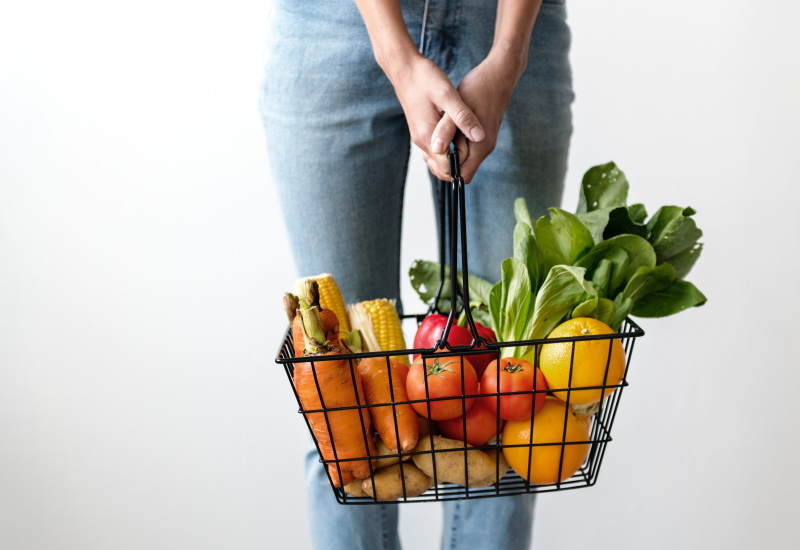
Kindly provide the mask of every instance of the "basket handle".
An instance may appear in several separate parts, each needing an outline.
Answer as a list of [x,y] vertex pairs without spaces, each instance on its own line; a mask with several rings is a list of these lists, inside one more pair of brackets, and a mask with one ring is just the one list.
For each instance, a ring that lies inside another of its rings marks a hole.
[[[488,342],[479,335],[469,307],[468,260],[466,231],[465,184],[460,174],[460,163],[458,153],[454,143],[451,143],[448,155],[450,174],[450,182],[442,181],[440,190],[439,243],[440,269],[440,279],[435,298],[427,314],[439,313],[439,301],[444,287],[446,258],[449,252],[451,306],[447,321],[440,338],[435,344],[436,349],[446,348],[450,351],[465,351],[474,349],[480,345],[487,346]],[[451,346],[446,342],[452,326],[462,311],[467,321],[468,327],[473,339],[470,345],[458,346]],[[459,243],[461,252],[460,261],[463,284],[461,292],[458,285]]]

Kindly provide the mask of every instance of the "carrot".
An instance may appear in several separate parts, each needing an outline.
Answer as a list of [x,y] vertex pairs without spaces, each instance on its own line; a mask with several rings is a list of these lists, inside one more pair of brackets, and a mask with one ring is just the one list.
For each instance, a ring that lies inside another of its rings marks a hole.
[[384,444],[395,453],[399,448],[404,452],[411,451],[416,446],[419,435],[419,425],[416,412],[410,403],[394,404],[393,403],[408,401],[406,389],[406,380],[409,368],[401,362],[381,357],[370,357],[362,360],[358,365],[367,404],[372,405],[387,405],[368,407],[375,428]]
[[304,345],[304,339],[302,329],[302,321],[297,313],[302,304],[307,307],[314,306],[318,308],[327,342],[331,345],[339,346],[339,321],[335,313],[329,309],[322,309],[319,302],[319,293],[318,284],[313,280],[308,280],[304,284],[305,297],[301,299],[290,293],[284,294],[284,308],[292,328],[293,346],[295,358],[303,355]]
[[366,403],[359,373],[350,360],[336,358],[343,350],[326,342],[325,335],[317,307],[300,308],[302,337],[305,344],[304,352],[309,361],[296,364],[294,368],[294,385],[303,410],[316,412],[304,412],[323,459],[327,462],[328,471],[334,486],[339,487],[348,483],[353,477],[362,479],[369,476],[374,467],[374,460],[369,457],[378,456],[372,437],[370,416],[363,407]]

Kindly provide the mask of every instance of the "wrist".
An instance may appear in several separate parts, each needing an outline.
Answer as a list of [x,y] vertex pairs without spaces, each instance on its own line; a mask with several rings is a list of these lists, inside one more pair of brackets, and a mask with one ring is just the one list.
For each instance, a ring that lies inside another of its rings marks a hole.
[[487,61],[491,62],[502,72],[504,76],[516,82],[524,72],[527,65],[528,57],[528,41],[516,41],[502,38],[495,41],[487,57]]
[[385,40],[373,43],[373,50],[376,61],[388,78],[393,82],[409,69],[413,62],[422,55],[417,50],[413,42],[410,37],[401,37],[391,40]]

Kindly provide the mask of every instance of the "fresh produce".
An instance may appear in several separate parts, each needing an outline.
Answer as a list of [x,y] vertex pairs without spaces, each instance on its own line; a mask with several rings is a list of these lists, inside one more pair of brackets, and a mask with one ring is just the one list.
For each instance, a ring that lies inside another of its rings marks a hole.
[[487,487],[500,481],[509,471],[509,464],[504,454],[498,449],[487,451],[487,455],[499,465],[488,474],[485,478],[476,480],[470,487]]
[[420,470],[433,479],[435,483],[449,482],[472,488],[485,487],[495,483],[507,473],[508,464],[499,449],[487,452],[473,448],[463,442],[436,436],[431,436],[421,439],[415,449],[414,462]]
[[[501,262],[501,279],[495,285],[471,274],[468,279],[470,303],[474,317],[485,321],[488,308],[489,325],[501,343],[543,339],[556,327],[570,318],[587,317],[598,319],[617,331],[627,316],[660,317],[671,315],[706,302],[705,296],[685,278],[699,257],[703,246],[698,241],[703,235],[693,219],[695,211],[690,207],[663,206],[649,220],[642,204],[627,205],[628,181],[624,173],[613,163],[592,167],[583,178],[578,205],[575,214],[556,208],[549,209],[549,215],[533,221],[523,199],[517,199],[513,207],[517,222],[513,235],[513,256]],[[440,276],[440,267],[434,262],[417,261],[411,268],[412,285],[426,303],[433,301]],[[535,345],[502,346],[502,357],[513,357],[535,362]]]
[[[374,351],[390,351],[407,349],[405,342],[400,320],[396,309],[394,300],[389,300],[384,298],[360,302],[356,304],[348,305],[348,312],[350,317],[352,328],[360,330],[369,350]],[[408,365],[409,360],[407,355],[395,355],[392,359]]]
[[365,408],[329,410],[346,407],[355,407],[366,402],[359,374],[352,362],[336,357],[342,353],[341,348],[327,344],[318,307],[300,308],[301,330],[304,343],[304,355],[310,361],[295,363],[293,378],[293,383],[303,411],[320,411],[325,408],[327,412],[304,412],[323,459],[333,461],[327,467],[334,486],[339,487],[349,483],[354,478],[365,478],[371,473],[372,462],[368,457],[377,455],[371,432],[371,419]]
[[[614,386],[621,383],[625,371],[626,361],[624,350],[619,339],[597,339],[542,344],[539,360],[540,369],[547,381],[548,386],[556,397],[573,405],[587,405],[598,402],[613,392],[616,388],[599,389],[603,386]],[[573,318],[561,324],[548,335],[548,339],[597,335],[611,335],[615,332],[606,324],[594,318]],[[592,387],[596,389],[579,389]]]
[[373,424],[381,439],[389,449],[396,453],[399,449],[404,452],[410,451],[415,447],[419,434],[419,426],[417,414],[411,404],[401,402],[408,401],[406,386],[409,369],[405,364],[383,357],[368,357],[358,362],[358,369]]
[[317,307],[327,343],[333,346],[339,346],[340,324],[338,318],[332,310],[321,308],[320,301],[319,288],[316,280],[308,279],[301,285],[302,299],[290,293],[286,293],[284,297],[284,308],[292,328],[294,354],[299,357],[303,355],[305,345],[301,319],[298,313],[301,307]]
[[493,415],[499,414],[500,418],[507,420],[526,420],[541,409],[544,404],[546,390],[548,385],[542,372],[531,363],[522,359],[512,358],[505,358],[493,362],[486,368],[480,384],[482,394],[501,393],[497,396],[488,395],[481,398],[481,402]]
[[323,273],[318,275],[298,279],[295,283],[295,295],[303,296],[308,281],[312,280],[316,282],[319,288],[320,303],[320,307],[324,309],[329,309],[333,311],[338,319],[340,324],[340,330],[344,332],[350,332],[350,327],[345,308],[345,302],[337,283],[333,275],[327,273]]
[[[375,462],[375,469],[380,470],[400,462],[401,458],[397,451],[393,451],[387,447],[379,437],[375,441],[377,456]],[[408,460],[411,455],[405,455],[402,460]]]
[[[422,348],[433,348],[442,337],[449,318],[441,314],[430,314],[420,323],[414,338],[413,347],[417,349]],[[462,346],[470,346],[473,342],[473,336],[468,327],[453,323],[448,334],[447,342],[451,347]],[[468,357],[479,378],[488,364],[497,356],[494,352],[484,354],[470,354]],[[475,321],[476,333],[488,343],[497,343],[497,338],[493,330]],[[481,343],[474,349],[486,349],[485,345]]]
[[554,397],[548,396],[542,409],[532,419],[506,422],[502,435],[503,453],[511,467],[522,477],[537,485],[553,484],[570,478],[580,467],[588,455],[590,448],[590,418],[576,415],[564,402]]
[[409,497],[421,495],[431,487],[431,478],[420,470],[416,465],[410,462],[404,462],[395,464],[374,473],[374,475],[363,480],[362,489],[365,494],[383,501],[392,501],[402,497]]
[[344,484],[344,489],[347,494],[354,497],[363,497],[367,496],[363,489],[363,479],[354,479],[345,485]]
[[432,420],[446,420],[460,416],[472,406],[475,398],[469,397],[477,393],[478,379],[474,369],[466,357],[452,356],[441,354],[430,356],[420,356],[415,359],[409,371],[406,384],[408,397],[417,413]]
[[465,441],[471,445],[477,447],[485,445],[501,431],[504,421],[499,420],[495,412],[488,409],[481,400],[476,400],[466,414],[452,419],[439,421],[437,425],[442,435],[454,440]]

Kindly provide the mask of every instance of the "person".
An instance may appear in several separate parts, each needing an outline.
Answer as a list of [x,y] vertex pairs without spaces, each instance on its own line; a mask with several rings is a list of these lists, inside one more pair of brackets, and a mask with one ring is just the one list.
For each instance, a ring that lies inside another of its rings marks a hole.
[[[297,275],[333,273],[348,303],[381,297],[399,299],[401,222],[411,143],[419,148],[428,167],[435,201],[441,179],[448,180],[447,148],[452,141],[460,152],[462,177],[468,184],[465,194],[470,273],[498,281],[501,261],[512,254],[513,199],[524,196],[534,217],[561,203],[571,131],[572,80],[568,57],[570,38],[564,1],[549,0],[273,0],[260,104],[272,177],[282,207]],[[399,549],[397,528],[399,505],[348,506],[337,504],[315,450],[307,455],[307,491],[312,537],[316,549]],[[442,548],[527,548],[531,544],[534,494],[445,502]]]

